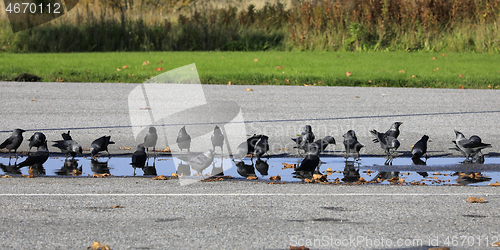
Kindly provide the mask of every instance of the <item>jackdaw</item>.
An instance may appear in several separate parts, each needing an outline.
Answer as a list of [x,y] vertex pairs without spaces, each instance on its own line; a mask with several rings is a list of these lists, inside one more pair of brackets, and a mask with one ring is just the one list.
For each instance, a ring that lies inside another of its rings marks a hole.
[[21,144],[23,140],[23,138],[22,133],[26,131],[25,130],[19,129],[15,129],[9,138],[8,138],[1,144],[0,145],[0,149],[1,149],[5,148],[9,150],[9,159],[10,157],[11,152],[13,149],[15,154],[17,159],[17,150]]
[[[312,143],[314,144],[319,148],[320,152],[324,152],[324,151],[330,143],[331,144],[335,145],[336,143],[335,139],[331,136],[325,136],[324,138],[317,140],[314,142]],[[308,146],[306,149],[312,148]]]
[[132,154],[132,161],[131,165],[135,168],[144,168],[145,164],[146,164],[147,158],[146,150],[144,144],[140,144],[136,147],[136,151]]
[[184,126],[179,130],[177,139],[176,141],[180,150],[181,150],[181,154],[183,149],[187,149],[188,152],[190,152],[190,147],[191,139],[190,135],[186,132],[185,126]]
[[466,139],[464,135],[460,132],[456,130],[455,129],[456,139],[452,141],[455,145],[457,150],[463,153],[466,158],[466,162],[470,160],[469,157],[476,158],[477,155],[479,160],[484,159],[484,157],[481,151],[482,149],[491,147],[491,144],[486,144],[481,142],[483,141],[477,135],[473,136],[469,139]]
[[[416,143],[415,143],[413,147],[411,152],[412,154],[412,160],[420,159],[427,151],[427,143],[429,139],[430,138],[426,135],[425,135]],[[427,159],[427,156],[426,157]]]
[[220,147],[221,149],[221,155],[223,151],[224,137],[224,136],[222,133],[220,128],[216,125],[215,127],[212,135],[211,138],[212,143],[214,152],[215,152],[215,147]]
[[264,135],[258,135],[254,134],[254,135],[246,140],[246,142],[241,143],[237,148],[235,153],[233,155],[233,160],[236,159],[242,159],[248,154],[254,154],[255,150],[255,147],[257,143],[260,139],[265,137],[267,142],[268,137]]
[[387,155],[387,156],[391,156],[391,154],[390,150],[396,151],[399,147],[400,143],[395,137],[386,135],[385,133],[381,133],[375,130],[371,130],[370,133],[371,133],[377,138],[372,141],[376,142],[375,141],[379,143],[382,149],[384,149],[384,150]]
[[264,153],[265,153],[269,150],[268,137],[269,136],[262,135],[255,145],[254,150],[254,155],[258,158],[256,159],[260,159]]
[[29,143],[29,149],[28,153],[30,151],[32,147],[37,147],[37,148],[43,144],[46,140],[46,136],[41,132],[36,132],[28,139]]
[[149,147],[152,147],[154,152],[158,137],[157,132],[155,127],[149,127],[148,133],[145,136],[143,145],[147,151]]
[[211,149],[209,149],[203,153],[194,153],[186,155],[181,155],[175,156],[178,158],[184,161],[190,165],[192,169],[196,171],[200,174],[207,168],[211,165],[214,159],[214,151]]
[[22,162],[17,165],[18,168],[21,168],[25,166],[41,165],[45,163],[48,160],[49,156],[49,151],[47,148],[47,143],[45,140],[44,143],[38,147],[37,151],[32,155],[28,156],[26,160]]
[[307,151],[307,144],[309,143],[313,143],[315,139],[315,136],[313,132],[312,133],[312,128],[310,125],[306,125],[305,127],[304,125],[303,131],[300,136],[296,138],[292,138],[292,139],[296,144],[297,145],[293,147],[296,148],[297,148]]
[[[394,122],[391,126],[389,130],[384,133],[386,137],[387,136],[393,137],[397,139],[400,134],[400,132],[399,128],[402,123],[403,125],[403,122]],[[376,143],[380,142],[378,140],[378,139],[379,138],[376,138],[372,140]]]
[[109,154],[107,155],[110,156],[110,154],[108,150],[108,145],[111,144],[115,144],[115,142],[111,141],[110,140],[110,136],[103,136],[97,139],[92,142],[90,148],[92,158],[93,157],[101,151],[105,151]]
[[82,148],[76,141],[72,140],[61,140],[57,141],[52,141],[56,143],[51,146],[59,148],[61,151],[61,153],[65,154],[65,155],[67,159],[68,155],[72,157],[73,159],[78,153],[78,155],[82,155]]
[[352,130],[347,131],[343,136],[344,140],[344,144],[346,152],[346,154],[345,158],[349,158],[349,156],[351,152],[352,149],[353,151],[353,152],[357,154],[357,158],[361,157],[360,156],[360,150],[365,146],[358,141],[355,133],[353,130]]
[[299,174],[303,172],[314,172],[318,167],[319,169],[320,161],[319,155],[320,151],[319,149],[316,145],[312,144],[309,144],[309,147],[308,152],[303,159],[298,167],[296,168],[294,173],[291,174]]

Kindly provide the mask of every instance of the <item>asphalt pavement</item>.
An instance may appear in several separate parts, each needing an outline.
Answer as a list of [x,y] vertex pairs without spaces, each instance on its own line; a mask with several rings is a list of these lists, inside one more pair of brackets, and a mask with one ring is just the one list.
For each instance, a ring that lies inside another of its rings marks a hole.
[[[142,177],[80,178],[31,178],[0,178],[0,189],[2,249],[85,249],[97,240],[115,249],[280,249],[303,245],[315,249],[427,249],[434,246],[447,246],[453,249],[482,249],[500,239],[499,215],[499,194],[497,187],[427,186],[349,186],[291,183],[272,185],[262,181],[239,181],[197,182],[181,186],[177,180],[160,181]],[[290,138],[299,133],[304,125],[309,124],[318,138],[331,134],[337,141],[337,146],[327,154],[342,156],[342,134],[351,129],[356,131],[360,142],[365,145],[362,155],[383,155],[382,150],[374,143],[368,131],[374,129],[386,131],[394,121],[401,121],[401,153],[409,152],[413,144],[425,133],[430,136],[429,154],[434,157],[459,156],[458,152],[450,150],[455,128],[468,136],[476,134],[493,147],[483,151],[488,158],[498,156],[500,141],[499,121],[500,107],[499,91],[493,90],[375,88],[302,86],[230,86],[212,85],[194,86],[188,91],[171,92],[178,101],[174,103],[163,100],[168,94],[157,90],[139,97],[134,94],[142,85],[115,83],[30,83],[2,82],[0,96],[2,103],[0,126],[0,138],[6,138],[14,128],[26,129],[25,140],[35,131],[43,131],[49,140],[58,140],[61,133],[70,130],[74,138],[86,149],[91,141],[103,135],[109,135],[117,143],[110,147],[111,154],[129,154],[143,138],[144,128],[151,124],[162,126],[165,139],[159,147],[168,146],[177,151],[172,139],[183,124],[202,142],[215,124],[226,124],[233,146],[254,133],[268,135],[271,146],[271,156],[295,154]],[[471,196],[484,198],[487,202],[478,204],[465,202]],[[193,145],[193,151],[203,151],[209,144],[200,143]],[[19,150],[28,150],[27,142]],[[147,86],[142,93],[149,93]]]

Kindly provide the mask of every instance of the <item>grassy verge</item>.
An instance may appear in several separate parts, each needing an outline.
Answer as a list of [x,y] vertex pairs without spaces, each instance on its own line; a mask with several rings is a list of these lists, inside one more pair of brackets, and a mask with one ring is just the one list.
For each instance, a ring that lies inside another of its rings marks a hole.
[[500,75],[499,56],[495,54],[451,53],[447,54],[431,53],[393,53],[383,52],[361,53],[339,52],[143,52],[111,53],[67,53],[22,54],[0,53],[0,80],[13,81],[18,74],[29,73],[41,76],[43,81],[86,82],[124,82],[141,83],[150,78],[169,70],[195,62],[202,84],[256,84],[291,85],[356,86],[419,87],[444,88],[497,88],[500,84]]

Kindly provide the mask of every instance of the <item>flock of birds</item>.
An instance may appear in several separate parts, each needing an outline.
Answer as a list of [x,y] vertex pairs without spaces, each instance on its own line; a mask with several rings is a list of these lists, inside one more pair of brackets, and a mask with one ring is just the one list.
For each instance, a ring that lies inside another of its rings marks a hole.
[[[311,125],[305,125],[300,135],[292,139],[303,158],[295,169],[295,173],[312,172],[317,170],[321,164],[319,156],[330,144],[336,144],[335,138],[330,135],[316,141]],[[220,128],[215,126],[211,139],[213,148],[201,153],[190,152],[191,138],[184,127],[180,128],[176,142],[182,153],[175,157],[187,163],[195,170],[200,173],[214,162],[215,147],[220,147],[222,155],[225,137]],[[8,149],[10,160],[12,150],[16,155],[16,162],[14,166],[19,169],[25,166],[43,165],[49,157],[49,153],[46,136],[40,132],[36,132],[28,139],[29,145],[28,158],[17,165],[17,150],[23,142],[23,134],[25,130],[15,129],[11,135],[0,145],[0,149]],[[251,161],[255,155],[258,162],[269,150],[269,137],[265,135],[259,135],[255,134],[238,146],[236,150],[231,156],[237,166],[244,165],[242,159],[251,154]],[[455,145],[454,149],[461,152],[466,158],[465,162],[484,162],[484,157],[481,150],[492,146],[483,142],[479,136],[474,135],[467,139],[461,132],[455,130],[456,138],[452,141]],[[386,165],[392,164],[392,160],[396,151],[400,145],[399,139],[401,122],[394,122],[384,134],[373,129],[369,132],[374,136],[373,142],[378,143],[387,156]],[[158,137],[155,127],[150,127],[143,142],[138,145],[132,155],[131,164],[134,168],[144,168],[147,162],[149,148],[155,149]],[[70,131],[62,134],[62,140],[53,141],[52,146],[58,148],[67,158],[71,156],[73,158],[77,155],[83,156],[81,146],[72,139]],[[353,157],[356,161],[360,159],[360,151],[364,146],[358,141],[355,131],[349,130],[343,136],[343,142],[345,149],[345,158]],[[411,153],[413,162],[417,164],[426,164],[421,159],[422,155],[427,159],[427,144],[429,137],[424,134],[421,139],[413,145]],[[116,143],[110,140],[110,136],[102,136],[91,143],[90,148],[91,158],[97,157],[100,152],[105,151],[109,154],[108,145]],[[29,154],[33,147],[38,148],[35,153]],[[237,164],[235,160],[241,160]],[[186,149],[187,154],[183,154]]]

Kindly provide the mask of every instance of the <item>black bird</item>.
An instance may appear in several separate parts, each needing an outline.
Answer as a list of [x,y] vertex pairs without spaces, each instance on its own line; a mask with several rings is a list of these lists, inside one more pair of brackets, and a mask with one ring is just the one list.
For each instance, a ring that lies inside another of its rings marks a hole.
[[318,168],[320,164],[320,160],[319,155],[320,151],[318,147],[314,144],[310,144],[310,149],[309,147],[308,152],[303,159],[300,164],[299,167],[296,168],[294,173],[309,172],[313,172]]
[[384,133],[377,132],[376,130],[371,130],[370,133],[371,133],[377,138],[372,141],[380,143],[381,148],[384,149],[384,150],[387,155],[387,156],[391,156],[391,154],[390,150],[396,151],[399,148],[400,144],[398,140],[394,137],[393,136],[389,136]]
[[49,156],[49,151],[47,148],[47,142],[45,141],[42,145],[38,147],[37,151],[32,155],[28,156],[26,160],[18,164],[17,167],[20,168],[27,166],[41,165],[45,163],[48,160]]
[[181,150],[181,154],[183,149],[187,149],[188,152],[190,152],[190,147],[191,139],[190,135],[186,132],[185,126],[184,126],[179,130],[177,139],[176,141],[180,150]]
[[481,151],[482,149],[491,147],[491,144],[487,144],[483,143],[480,137],[476,135],[472,136],[468,139],[466,139],[464,135],[460,132],[456,130],[455,129],[456,139],[452,141],[455,145],[457,150],[463,153],[466,158],[466,161],[469,161],[469,157],[476,158],[477,155],[479,160],[484,159],[484,157]]
[[147,160],[147,155],[146,153],[144,144],[140,144],[136,147],[136,151],[132,154],[132,161],[131,165],[135,168],[144,168],[145,165]]
[[292,139],[296,144],[297,145],[293,147],[296,148],[297,148],[307,151],[307,144],[310,143],[314,142],[315,138],[315,136],[313,132],[312,133],[312,128],[310,125],[306,125],[305,127],[304,125],[303,131],[300,136],[296,138],[292,138]]
[[154,152],[156,146],[158,137],[157,132],[155,127],[149,127],[148,133],[145,136],[143,145],[147,151],[149,147],[152,147]]
[[115,142],[111,141],[110,140],[110,136],[103,136],[97,139],[92,142],[90,148],[92,158],[93,157],[97,154],[102,151],[106,151],[108,154],[109,157],[110,155],[110,154],[108,150],[108,145],[111,144],[115,144]]
[[247,141],[242,143],[237,147],[236,151],[233,155],[233,160],[236,159],[242,159],[248,154],[254,154],[255,148],[256,145],[259,140],[264,137],[268,138],[267,136],[263,135],[258,135],[254,134],[254,135],[246,140]]
[[[326,136],[322,139],[316,140],[316,141],[312,143],[316,144],[320,151],[320,152],[324,152],[324,151],[330,143],[331,144],[335,145],[336,143],[335,139],[331,136]],[[307,147],[308,150],[311,147]]]
[[72,157],[73,159],[78,153],[78,155],[82,155],[82,148],[76,141],[69,139],[71,140],[66,140],[52,141],[56,143],[51,146],[59,148],[64,155],[65,153],[65,155],[67,159],[68,155]]
[[[429,139],[430,138],[426,135],[425,135],[416,143],[415,143],[413,147],[411,152],[412,154],[412,160],[420,159],[427,151],[427,143]],[[427,156],[426,157],[427,159]]]
[[[400,132],[399,128],[402,123],[403,125],[403,122],[394,122],[391,126],[389,130],[384,133],[385,136],[389,137],[393,137],[397,139],[400,134]],[[376,138],[372,140],[376,143],[380,142],[378,140],[378,139],[379,138]]]
[[190,165],[192,169],[196,171],[200,174],[213,162],[214,158],[214,151],[211,149],[209,149],[203,153],[194,153],[187,155],[181,155],[175,156],[178,158],[184,161]]
[[110,170],[108,166],[108,161],[101,162],[94,158],[91,158],[91,171],[97,174],[110,174]]
[[0,145],[0,149],[1,149],[5,148],[9,150],[9,160],[10,158],[10,154],[13,149],[15,154],[17,159],[17,150],[21,144],[23,140],[23,138],[22,133],[26,131],[25,130],[19,129],[15,129],[9,138],[8,138],[1,144]]
[[37,148],[43,144],[46,140],[46,136],[41,132],[36,132],[28,139],[29,143],[29,149],[28,153],[30,151],[32,147],[37,147]]
[[212,143],[214,152],[215,152],[215,147],[220,147],[221,149],[221,155],[223,151],[224,137],[224,136],[222,133],[220,128],[216,125],[215,127],[212,135],[211,138]]
[[61,135],[64,141],[65,140],[72,140],[72,138],[70,134],[70,133],[69,129],[67,133],[62,133]]
[[255,145],[254,149],[254,153],[258,160],[259,159],[260,159],[264,153],[265,153],[269,150],[268,137],[269,136],[262,135]]
[[360,157],[360,150],[365,146],[358,141],[355,133],[353,130],[349,130],[348,132],[343,135],[344,139],[343,143],[344,143],[345,148],[346,152],[346,158],[348,158],[351,152],[351,150],[355,152],[353,153],[356,153],[358,158]]

